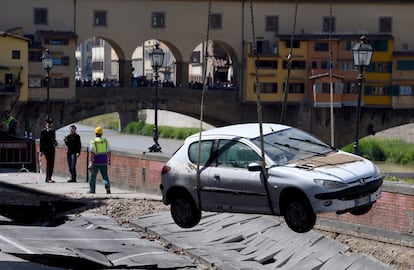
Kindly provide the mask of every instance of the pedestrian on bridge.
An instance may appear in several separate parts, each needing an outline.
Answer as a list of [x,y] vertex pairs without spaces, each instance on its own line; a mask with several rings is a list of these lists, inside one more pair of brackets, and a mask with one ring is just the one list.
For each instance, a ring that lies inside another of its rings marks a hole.
[[107,194],[111,194],[110,187],[110,183],[108,175],[108,165],[110,165],[111,160],[111,151],[109,142],[107,138],[102,137],[103,133],[103,129],[100,127],[95,127],[95,133],[96,137],[90,141],[89,149],[91,153],[90,158],[90,163],[88,167],[91,169],[91,175],[89,183],[90,189],[88,193],[95,193],[96,183],[96,177],[99,170],[103,178],[103,181]]
[[76,182],[77,173],[76,170],[77,159],[80,155],[81,151],[81,142],[80,135],[76,133],[76,129],[77,129],[75,125],[71,125],[70,128],[70,134],[64,137],[64,141],[67,147],[67,162],[69,171],[71,176],[70,177],[67,182]]
[[55,154],[55,148],[57,145],[56,136],[55,131],[53,127],[53,119],[48,117],[46,121],[45,125],[40,134],[40,156],[44,155],[46,159],[46,177],[45,181],[48,183],[53,183],[56,182],[52,180],[53,170],[54,170]]

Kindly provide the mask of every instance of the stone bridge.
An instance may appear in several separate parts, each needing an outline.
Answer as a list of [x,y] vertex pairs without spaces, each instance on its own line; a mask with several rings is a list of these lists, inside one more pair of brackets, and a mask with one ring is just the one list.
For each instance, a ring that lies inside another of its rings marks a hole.
[[[120,116],[121,129],[131,121],[137,120],[137,110],[154,108],[155,88],[77,88],[76,99],[72,100],[58,101],[51,102],[51,115],[55,120],[55,128],[59,128],[72,123],[91,117],[107,113],[118,112]],[[241,103],[238,91],[206,90],[204,97],[204,103],[203,120],[211,125],[218,126],[237,123],[258,122],[256,103]],[[326,142],[330,142],[331,127],[330,122],[330,108],[315,108],[311,104],[302,103],[288,104],[286,124],[305,130],[317,136]],[[414,110],[383,108],[371,108],[361,107],[361,115],[360,130],[359,134],[361,138],[369,135],[370,130],[379,131],[404,124],[414,122]],[[199,119],[202,90],[198,89],[174,88],[166,88],[158,87],[159,109],[179,113]],[[334,113],[335,117],[334,143],[337,148],[353,142],[355,138],[356,107],[344,107],[335,109]],[[31,129],[35,138],[39,137],[46,110],[46,102],[29,102],[29,103],[17,105],[14,111],[18,112],[16,116],[22,124]],[[263,121],[279,123],[282,105],[274,103],[270,104],[262,103],[262,109]]]

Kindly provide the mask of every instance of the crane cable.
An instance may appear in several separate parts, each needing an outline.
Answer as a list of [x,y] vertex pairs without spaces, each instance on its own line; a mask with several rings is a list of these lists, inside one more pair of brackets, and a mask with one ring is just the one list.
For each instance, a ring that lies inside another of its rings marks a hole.
[[330,89],[330,114],[331,134],[331,146],[334,146],[334,129],[335,125],[334,120],[334,114],[333,103],[334,99],[333,78],[333,54],[332,39],[333,39],[332,35],[333,29],[332,0],[330,0],[330,7],[329,28],[330,34],[329,43],[330,55],[330,59],[329,63],[330,63],[329,71]]
[[284,88],[284,97],[282,105],[281,116],[280,123],[285,124],[286,122],[286,114],[288,97],[289,87],[289,83],[291,70],[293,54],[293,45],[296,26],[297,17],[298,5],[298,0],[296,0],[295,6],[294,19],[293,27],[292,31],[290,48],[290,52],[287,58],[287,76]]
[[252,33],[252,50],[254,54],[255,58],[255,85],[256,97],[257,111],[259,126],[260,140],[261,158],[262,162],[261,163],[262,169],[263,183],[266,191],[268,203],[271,213],[275,214],[271,198],[268,183],[268,173],[266,169],[266,165],[264,148],[263,125],[262,113],[261,100],[260,96],[261,92],[258,69],[259,61],[259,56],[257,52],[255,30],[254,19],[253,2],[254,1],[250,0],[250,13]]
[[200,118],[199,135],[198,144],[197,163],[196,184],[196,188],[199,208],[201,209],[200,186],[200,174],[201,152],[201,134],[203,126],[203,118],[204,100],[205,92],[207,88],[207,65],[209,55],[208,54],[208,47],[210,31],[211,7],[211,1],[209,1],[208,12],[207,25],[205,45],[204,58],[204,62],[203,83],[203,87],[201,96],[200,111]]

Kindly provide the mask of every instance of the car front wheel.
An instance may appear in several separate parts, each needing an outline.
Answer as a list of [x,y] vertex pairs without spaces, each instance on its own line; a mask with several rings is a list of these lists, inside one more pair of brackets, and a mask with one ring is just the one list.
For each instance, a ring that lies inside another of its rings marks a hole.
[[193,227],[197,225],[201,219],[201,210],[197,208],[197,207],[193,199],[189,196],[183,196],[181,197],[174,197],[171,202],[171,206],[170,210],[172,218],[177,225],[183,228],[189,228]]
[[313,210],[309,204],[306,200],[295,200],[297,201],[292,200],[287,203],[286,208],[284,214],[284,218],[289,228],[298,233],[305,233],[309,231],[314,227],[316,220],[316,215]]

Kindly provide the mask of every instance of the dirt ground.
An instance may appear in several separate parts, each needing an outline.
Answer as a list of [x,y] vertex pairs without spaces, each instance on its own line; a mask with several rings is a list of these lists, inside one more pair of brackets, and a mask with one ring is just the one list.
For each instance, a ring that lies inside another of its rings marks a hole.
[[[317,231],[331,238],[350,247],[351,251],[366,254],[372,256],[390,266],[391,268],[401,270],[414,270],[414,248],[392,244],[341,234],[331,233],[329,232]],[[135,199],[107,199],[104,204],[96,208],[89,210],[91,212],[109,216],[115,219],[120,225],[128,227],[129,225],[129,221],[139,216],[169,210],[169,208],[159,201]]]

